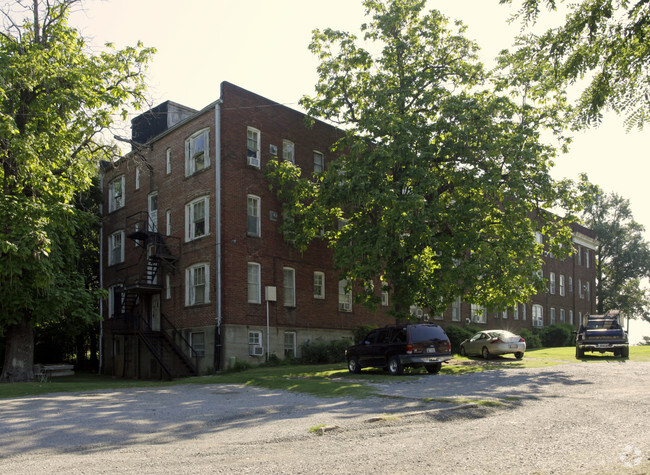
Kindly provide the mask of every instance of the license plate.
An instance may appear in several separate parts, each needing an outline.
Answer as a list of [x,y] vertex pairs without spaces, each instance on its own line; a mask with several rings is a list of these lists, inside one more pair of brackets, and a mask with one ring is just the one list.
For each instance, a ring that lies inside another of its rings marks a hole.
[[597,347],[600,348],[607,348],[610,346],[607,344],[598,344]]
[[518,347],[519,346],[515,344],[511,344],[509,347],[511,348],[509,349],[517,349]]
[[435,353],[436,351],[436,349],[434,348],[428,348],[426,349],[427,353]]

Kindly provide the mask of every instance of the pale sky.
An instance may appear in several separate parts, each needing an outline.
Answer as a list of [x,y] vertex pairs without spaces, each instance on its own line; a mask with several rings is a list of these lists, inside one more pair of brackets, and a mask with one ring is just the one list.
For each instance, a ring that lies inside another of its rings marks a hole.
[[[100,48],[109,40],[119,47],[134,45],[139,41],[158,50],[149,69],[148,82],[152,105],[171,100],[196,109],[204,107],[219,97],[219,84],[225,80],[273,100],[295,108],[300,97],[312,92],[317,79],[316,71],[317,61],[308,50],[312,29],[325,27],[355,32],[366,19],[361,0],[184,0],[85,0],[85,11],[76,12],[71,19],[72,25],[79,28],[94,47]],[[576,134],[570,153],[557,158],[554,176],[576,179],[581,172],[587,173],[591,181],[609,192],[616,192],[631,201],[635,219],[647,228],[646,237],[650,240],[650,207],[646,206],[648,189],[648,130],[625,133],[621,118],[610,114],[600,127]],[[501,49],[509,48],[518,30],[518,24],[509,25],[506,20],[515,11],[512,6],[499,5],[498,0],[428,0],[428,7],[438,9],[451,18],[461,20],[468,28],[466,36],[477,41],[482,48],[484,61],[488,66]],[[650,324],[641,333],[650,336]]]

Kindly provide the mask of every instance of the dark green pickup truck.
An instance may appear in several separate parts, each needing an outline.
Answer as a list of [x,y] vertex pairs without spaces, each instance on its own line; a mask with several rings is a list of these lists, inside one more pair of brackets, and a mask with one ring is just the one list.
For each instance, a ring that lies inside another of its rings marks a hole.
[[627,334],[619,322],[620,311],[616,310],[612,310],[603,315],[585,315],[579,329],[576,333],[576,358],[583,358],[586,352],[601,352],[599,353],[612,352],[616,356],[625,358],[629,357],[629,346]]

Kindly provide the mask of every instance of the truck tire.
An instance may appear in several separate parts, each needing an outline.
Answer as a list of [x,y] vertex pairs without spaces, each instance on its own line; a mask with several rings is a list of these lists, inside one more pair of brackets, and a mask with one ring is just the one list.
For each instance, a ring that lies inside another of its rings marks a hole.
[[623,358],[629,358],[629,347],[625,347],[620,350],[620,356]]
[[579,359],[584,358],[584,351],[581,347],[577,346],[576,347],[576,358]]

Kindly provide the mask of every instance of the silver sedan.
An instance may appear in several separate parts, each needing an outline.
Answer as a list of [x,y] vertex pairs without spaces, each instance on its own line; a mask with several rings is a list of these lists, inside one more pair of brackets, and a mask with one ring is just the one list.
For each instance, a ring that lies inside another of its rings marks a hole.
[[480,355],[485,359],[489,359],[493,356],[513,353],[517,359],[521,359],[524,355],[526,347],[525,339],[520,336],[505,330],[488,330],[478,332],[469,339],[463,341],[460,346],[460,352],[461,356]]

